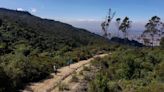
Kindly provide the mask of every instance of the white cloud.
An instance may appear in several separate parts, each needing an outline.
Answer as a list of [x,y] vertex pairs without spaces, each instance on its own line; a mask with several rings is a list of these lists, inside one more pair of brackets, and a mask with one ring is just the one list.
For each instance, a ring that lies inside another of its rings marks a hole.
[[27,10],[22,8],[18,8],[15,10],[20,11],[28,11],[32,13],[36,13],[37,11],[37,9],[35,8],[31,8]]
[[31,12],[33,13],[37,12],[37,9],[35,8],[31,8]]
[[17,8],[16,10],[20,11],[24,11],[24,9],[22,8]]

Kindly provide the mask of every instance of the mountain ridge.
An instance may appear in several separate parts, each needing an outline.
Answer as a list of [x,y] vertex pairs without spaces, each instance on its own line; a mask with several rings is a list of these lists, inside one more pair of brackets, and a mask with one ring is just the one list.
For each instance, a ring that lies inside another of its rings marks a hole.
[[[13,25],[20,29],[18,30],[27,30],[33,32],[42,36],[42,38],[44,38],[53,41],[51,42],[58,40],[56,41],[63,40],[61,41],[67,40],[71,40],[75,41],[76,38],[76,42],[79,42],[79,44],[82,42],[87,45],[88,44],[91,42],[92,43],[91,39],[92,40],[96,41],[97,40],[96,38],[103,40],[105,40],[104,38],[100,36],[90,32],[84,29],[82,29],[76,28],[71,25],[57,21],[47,19],[43,19],[39,17],[34,16],[28,12],[24,11],[19,11],[9,10],[1,8],[0,9],[0,19],[1,19],[8,22],[5,24],[11,24],[6,26],[12,26],[14,29]],[[21,33],[25,35],[27,34],[25,33]],[[48,37],[52,37],[51,39]],[[66,41],[66,43],[70,43],[68,42]],[[9,31],[11,29],[10,27]],[[36,36],[38,36],[37,34]]]

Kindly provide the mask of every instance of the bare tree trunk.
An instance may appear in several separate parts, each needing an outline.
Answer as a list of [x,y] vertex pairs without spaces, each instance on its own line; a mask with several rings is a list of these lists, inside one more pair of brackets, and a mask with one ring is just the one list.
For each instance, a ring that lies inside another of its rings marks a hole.
[[154,36],[152,34],[152,50],[154,47]]
[[118,28],[118,32],[117,35],[119,39],[119,30]]
[[125,38],[128,38],[128,35],[126,31],[125,34]]
[[128,32],[126,32],[126,37],[128,40]]
[[124,38],[126,38],[126,34],[127,33],[123,32],[124,36]]

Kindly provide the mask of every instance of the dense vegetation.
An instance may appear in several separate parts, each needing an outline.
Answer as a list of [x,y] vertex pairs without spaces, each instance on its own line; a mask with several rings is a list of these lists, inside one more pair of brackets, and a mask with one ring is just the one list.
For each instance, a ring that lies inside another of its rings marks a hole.
[[99,58],[94,61],[92,65],[99,69],[99,70],[95,75],[94,79],[92,79],[89,83],[89,92],[163,92],[164,90],[164,49],[159,47],[160,48],[154,48],[154,49],[143,47],[145,48],[139,48],[123,47],[119,47],[118,50],[114,51],[111,55],[102,59],[99,59]]
[[22,88],[24,84],[33,81],[38,81],[43,78],[49,75],[53,70],[52,66],[55,65],[59,68],[60,67],[66,65],[68,60],[72,59],[73,62],[77,62],[77,61],[86,59],[96,54],[104,51],[108,51],[108,40],[104,39],[104,38],[89,32],[83,29],[79,29],[67,24],[56,21],[46,19],[42,19],[38,17],[36,17],[25,11],[19,12],[21,11],[16,11],[4,9],[1,8],[0,11],[0,92],[13,92],[20,88]]

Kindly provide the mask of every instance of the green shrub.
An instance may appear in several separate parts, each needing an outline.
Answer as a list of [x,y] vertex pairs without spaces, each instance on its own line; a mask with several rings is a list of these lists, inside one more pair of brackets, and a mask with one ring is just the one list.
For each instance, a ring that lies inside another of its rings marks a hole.
[[161,62],[156,68],[155,72],[156,72],[157,79],[162,82],[164,82],[164,62]]
[[89,67],[87,66],[83,66],[83,71],[90,71]]
[[68,85],[64,83],[61,83],[59,86],[59,91],[66,91],[64,90],[68,91],[69,89]]
[[160,83],[159,83],[153,82],[155,83],[152,83],[149,85],[145,87],[138,88],[136,91],[137,92],[163,92],[164,90],[164,84]]
[[164,47],[164,37],[162,37],[160,43],[160,45],[163,49]]
[[108,85],[109,92],[122,92],[122,88],[118,85],[118,83],[111,81],[110,82],[109,80]]
[[71,82],[78,82],[79,80],[76,74],[73,74],[71,80]]
[[108,85],[108,80],[107,76],[104,75],[100,73],[101,74],[97,74],[96,78],[92,81],[90,82],[88,92],[109,92]]

